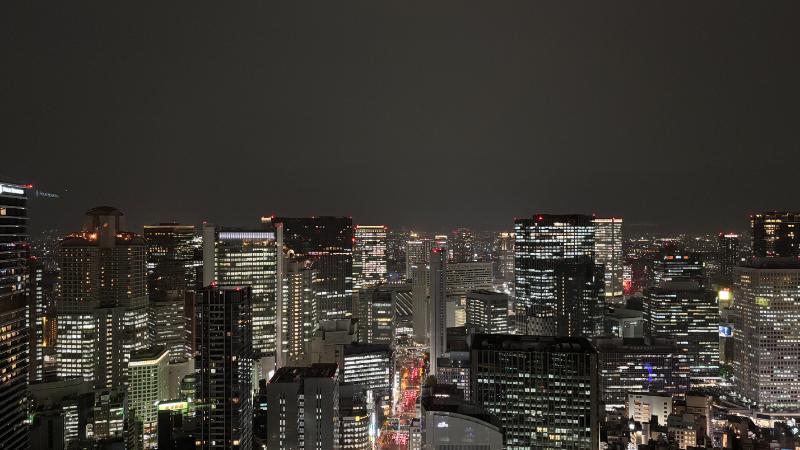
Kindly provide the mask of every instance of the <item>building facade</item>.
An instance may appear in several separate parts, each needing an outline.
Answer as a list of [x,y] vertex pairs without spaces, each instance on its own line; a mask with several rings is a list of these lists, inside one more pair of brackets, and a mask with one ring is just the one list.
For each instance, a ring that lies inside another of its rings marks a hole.
[[623,218],[609,217],[611,218],[594,218],[593,221],[595,228],[595,254],[596,262],[604,266],[604,294],[607,299],[612,298],[621,299],[623,295],[623,265],[624,261],[622,247],[622,232]]
[[509,333],[509,296],[503,293],[487,290],[474,290],[466,293],[466,323],[470,325],[476,325],[482,327],[487,334],[505,334]]
[[353,256],[353,289],[358,289],[387,282],[387,238],[388,228],[384,225],[356,225],[354,231]]
[[794,212],[774,211],[772,212],[764,212],[751,215],[752,252],[755,257],[795,257],[800,256],[800,213]]

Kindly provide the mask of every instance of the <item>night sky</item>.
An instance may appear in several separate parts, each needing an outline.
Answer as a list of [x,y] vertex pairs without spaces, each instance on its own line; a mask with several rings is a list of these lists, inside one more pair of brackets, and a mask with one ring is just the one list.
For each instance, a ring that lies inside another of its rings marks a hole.
[[170,220],[254,226],[261,215],[352,215],[355,223],[383,223],[438,231],[460,226],[488,229],[510,228],[514,216],[577,212],[623,215],[629,224],[658,224],[662,230],[709,231],[746,228],[747,213],[761,209],[800,209],[800,2],[434,1],[376,0],[360,2],[3,2],[0,6],[0,178],[32,183],[44,190],[61,193],[62,199],[34,204],[32,228],[78,229],[85,209],[107,203],[125,211],[131,225]]

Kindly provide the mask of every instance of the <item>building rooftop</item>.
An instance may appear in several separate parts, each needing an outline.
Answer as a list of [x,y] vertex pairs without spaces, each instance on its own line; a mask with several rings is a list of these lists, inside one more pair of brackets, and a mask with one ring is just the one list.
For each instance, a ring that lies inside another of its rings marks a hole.
[[472,341],[472,350],[524,351],[583,353],[596,353],[596,350],[588,339],[581,337],[566,337],[519,335],[497,334],[476,334]]
[[391,349],[389,345],[385,344],[375,344],[354,342],[354,343],[344,345],[344,354],[347,355],[382,352],[391,353]]
[[288,366],[278,369],[268,383],[292,383],[299,382],[306,378],[335,378],[338,367],[336,363],[318,363],[308,367],[296,367]]
[[800,269],[800,258],[790,257],[754,257],[749,259],[748,259],[746,263],[742,265],[743,268],[766,269]]
[[609,353],[622,351],[626,352],[649,351],[659,350],[666,352],[673,352],[677,349],[674,341],[666,338],[636,337],[625,338],[621,337],[596,337],[591,340],[599,353]]

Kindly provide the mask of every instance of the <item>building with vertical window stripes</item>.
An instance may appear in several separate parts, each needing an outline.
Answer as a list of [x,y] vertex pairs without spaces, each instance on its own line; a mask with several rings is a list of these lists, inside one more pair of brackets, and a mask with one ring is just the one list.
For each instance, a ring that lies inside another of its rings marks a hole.
[[800,213],[796,212],[772,211],[774,212],[764,212],[751,215],[752,250],[754,257],[795,257],[800,256]]
[[282,319],[280,324],[281,356],[278,361],[278,366],[303,364],[309,350],[308,345],[318,324],[316,301],[313,290],[313,285],[316,278],[316,272],[303,262],[297,261],[289,261],[285,263],[286,267],[283,283],[282,303],[279,315]]
[[511,450],[542,448],[598,449],[599,444],[599,388],[597,352],[587,339],[576,337],[569,338],[517,335],[495,335],[479,334],[473,337],[471,352],[471,401],[483,407],[491,414],[499,418],[505,433],[505,448]]
[[253,363],[251,289],[247,286],[211,286],[201,289],[195,312],[197,316],[195,371],[197,377],[195,398],[198,427],[199,448],[204,450],[219,449],[247,450],[252,447],[252,385]]
[[800,308],[800,262],[795,258],[754,258],[743,266],[734,269],[734,298],[733,309],[736,313],[734,337],[735,342],[733,365],[737,393],[747,402],[770,411],[797,411],[800,407]]
[[267,427],[268,431],[267,448],[277,450],[325,450],[339,448],[339,399],[337,365],[333,363],[322,363],[304,367],[294,367],[288,366],[278,369],[267,385],[267,401],[269,406],[267,416]]
[[353,288],[358,289],[387,282],[387,238],[388,228],[384,225],[356,225],[354,231],[353,256]]
[[602,333],[603,291],[604,282],[602,266],[595,264],[595,229],[592,216],[583,215],[536,215],[529,219],[515,219],[515,309],[518,332],[552,336],[594,336]]
[[623,264],[622,241],[622,232],[623,218],[608,217],[610,218],[594,218],[593,221],[595,228],[595,257],[597,263],[603,265],[604,271],[604,294],[606,298],[616,298],[621,299],[623,295]]
[[7,183],[0,183],[0,331],[0,372],[3,376],[0,380],[0,448],[27,449],[29,444],[27,427],[24,423],[27,399],[27,388],[29,373],[29,328],[26,315],[26,305],[29,286],[28,264],[29,250],[27,242],[27,225],[28,221],[26,187]]
[[278,272],[278,248],[275,231],[270,229],[256,230],[220,227],[212,224],[205,224],[203,234],[204,286],[215,282],[221,285],[234,285],[251,286],[253,325],[253,350],[262,355],[273,354],[276,350],[276,339]]
[[430,263],[430,297],[428,311],[428,321],[430,357],[430,374],[437,375],[437,360],[444,355],[447,347],[447,321],[446,308],[447,298],[446,294],[447,290],[446,269],[447,256],[446,249],[440,247],[436,247],[431,250]]

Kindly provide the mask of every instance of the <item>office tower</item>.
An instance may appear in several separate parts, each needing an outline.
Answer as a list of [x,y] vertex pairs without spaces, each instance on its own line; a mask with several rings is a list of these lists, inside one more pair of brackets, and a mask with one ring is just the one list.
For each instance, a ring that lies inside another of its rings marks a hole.
[[414,335],[413,289],[411,283],[406,283],[391,286],[394,296],[395,313],[394,320],[395,327],[393,331],[395,343],[399,339],[410,342]]
[[178,290],[195,289],[197,285],[198,268],[203,264],[200,258],[195,226],[175,223],[162,223],[158,225],[145,225],[143,229],[143,236],[147,244],[147,265],[148,289],[151,294],[160,290]]
[[394,282],[401,281],[407,278],[406,273],[406,243],[410,234],[404,231],[393,230],[389,230],[387,234],[387,248],[386,252],[387,258],[387,268],[388,278],[390,282]]
[[221,285],[233,285],[250,286],[253,322],[253,350],[261,355],[273,354],[276,350],[276,337],[278,273],[278,244],[276,244],[276,233],[272,230],[250,230],[220,227],[212,224],[205,224],[203,234],[204,286],[215,282]]
[[687,281],[670,281],[645,290],[643,307],[645,324],[645,334],[657,338],[675,339],[678,349],[678,354],[689,367],[692,378],[718,378],[719,362],[719,313],[717,299],[715,293],[704,289],[695,282]]
[[496,254],[497,273],[502,281],[509,283],[513,283],[514,279],[514,250],[515,234],[512,232],[502,232],[497,235]]
[[442,357],[446,349],[446,322],[447,318],[446,313],[447,293],[446,268],[447,255],[445,249],[441,247],[436,247],[431,250],[430,259],[430,296],[428,312],[428,320],[430,358],[430,374],[434,375],[437,374],[436,367],[438,358]]
[[689,372],[682,367],[676,344],[673,340],[661,338],[641,338],[595,337],[593,343],[597,350],[600,384],[600,400],[608,410],[624,407],[628,392],[669,392],[674,393],[685,392],[689,386]]
[[353,232],[352,219],[348,217],[321,216],[308,218],[272,218],[271,223],[276,226],[282,225],[283,244],[293,252],[295,257],[307,259],[312,262],[312,268],[316,270],[318,278],[315,289],[319,317],[333,319],[350,317],[355,313],[352,302],[353,280]]
[[475,239],[471,230],[464,228],[459,228],[452,231],[450,242],[450,250],[452,254],[451,262],[470,262],[476,259]]
[[197,417],[199,422],[198,447],[204,449],[250,449],[252,444],[252,397],[251,390],[253,365],[251,288],[235,286],[211,286],[201,289],[196,308],[197,322],[195,368],[197,376],[195,400],[197,404]]
[[584,215],[537,215],[530,219],[515,219],[515,308],[518,332],[542,335],[573,336],[597,336],[602,331],[602,319],[603,269],[594,263],[595,239],[593,217]]
[[734,336],[735,342],[734,373],[737,392],[743,399],[761,409],[776,411],[796,411],[800,406],[800,393],[797,382],[800,378],[800,360],[798,356],[798,344],[800,336],[800,265],[796,258],[755,258],[742,266],[734,269],[734,302],[733,309],[737,314]]
[[344,345],[348,345],[359,341],[359,328],[357,319],[338,319],[336,320],[324,320],[320,321],[317,328],[314,332],[309,347],[308,357],[305,364],[322,363],[334,363],[339,362],[342,355]]
[[97,207],[88,211],[82,231],[67,235],[59,246],[60,291],[56,301],[57,319],[57,339],[56,348],[59,378],[77,377],[92,381],[97,388],[118,388],[126,383],[130,353],[149,347],[148,316],[148,301],[146,281],[146,243],[140,235],[124,230],[123,213],[113,207]]
[[464,400],[470,401],[470,354],[468,349],[460,351],[449,350],[446,357],[441,357],[437,362],[437,382],[441,384],[446,384],[455,386]]
[[498,292],[487,290],[475,290],[467,293],[466,298],[466,323],[472,325],[477,325],[483,328],[487,334],[507,334],[509,331],[509,302],[508,295]]
[[387,282],[387,236],[388,228],[384,225],[371,226],[367,225],[356,225],[354,232],[353,255],[353,288],[357,289]]
[[283,284],[282,307],[280,317],[282,317],[280,334],[282,353],[277,366],[302,364],[309,350],[308,346],[319,321],[317,314],[316,300],[313,290],[313,285],[316,279],[316,272],[308,265],[301,261],[287,261]]
[[134,411],[138,420],[142,421],[145,445],[155,444],[158,419],[158,402],[168,400],[168,373],[169,351],[164,347],[152,347],[132,353],[129,362],[128,406],[129,410]]
[[493,285],[492,266],[491,262],[458,262],[452,263],[448,262],[446,269],[447,296],[456,298],[460,304],[463,304],[466,298],[467,292],[480,289],[492,289]]
[[674,281],[683,282],[695,282],[701,287],[706,285],[706,276],[702,259],[698,253],[684,252],[670,250],[666,250],[661,252],[655,260],[653,266],[653,285],[658,286],[662,284]]
[[336,364],[340,367],[339,378],[341,382],[358,384],[365,387],[370,393],[371,398],[379,399],[384,398],[386,405],[390,404],[391,392],[393,377],[393,365],[392,350],[388,345],[380,344],[367,344],[353,343],[342,346],[340,351],[337,351],[338,357]]
[[4,330],[0,338],[0,371],[3,375],[0,379],[0,448],[28,448],[28,431],[25,423],[26,392],[29,374],[29,328],[27,322],[26,306],[29,286],[28,262],[29,250],[27,242],[27,225],[28,221],[26,187],[7,183],[0,183],[0,266],[2,273],[0,280],[0,329]]
[[621,300],[623,295],[623,264],[622,241],[622,230],[623,218],[594,218],[593,221],[595,228],[595,259],[597,263],[603,265],[604,269],[604,292],[606,299],[617,299]]
[[169,360],[174,362],[187,360],[191,356],[187,338],[187,326],[184,308],[185,304],[184,290],[172,290],[166,291],[158,290],[151,294],[150,305],[150,345],[154,347],[165,347],[169,353]]
[[453,391],[452,386],[439,384],[423,386],[421,400],[421,431],[423,448],[428,449],[480,450],[499,449],[503,448],[503,434],[500,421],[481,407],[464,401],[458,392]]
[[561,448],[582,449],[597,449],[599,442],[599,387],[596,351],[587,339],[578,337],[558,337],[478,334],[473,338],[471,353],[471,401],[486,408],[488,412],[499,418],[505,432],[506,448],[552,448],[554,442],[559,442]]
[[52,374],[54,367],[54,349],[56,333],[56,326],[54,305],[55,295],[55,281],[56,273],[48,271],[40,259],[31,256],[28,263],[29,286],[28,305],[28,315],[30,345],[29,356],[30,354],[29,381],[42,381],[46,375]]
[[800,213],[794,212],[784,212],[774,211],[772,212],[764,212],[751,215],[752,252],[755,257],[800,257]]
[[717,240],[717,262],[720,281],[726,286],[730,286],[732,282],[733,272],[733,268],[737,266],[739,261],[740,245],[740,239],[738,234],[732,233],[719,233]]
[[313,450],[334,449],[339,447],[339,428],[338,405],[339,397],[336,364],[315,364],[309,367],[293,367],[289,366],[278,369],[267,385],[267,402],[270,406],[267,413],[267,427],[268,431],[267,448],[277,450],[291,450],[298,449]]
[[359,293],[360,304],[359,321],[361,328],[360,333],[365,342],[394,346],[397,291],[395,287],[390,285],[382,285],[364,290]]
[[370,441],[370,436],[369,432],[371,423],[368,410],[368,397],[365,387],[355,384],[344,383],[339,385],[339,448],[343,450],[370,450],[372,447]]
[[[420,239],[416,238],[406,242],[406,279],[414,279],[414,269],[419,266],[424,266],[428,264],[430,260],[430,252],[435,245],[433,240],[429,239]],[[412,238],[417,236],[412,233]]]
[[420,344],[427,343],[428,337],[428,328],[430,320],[428,316],[429,306],[429,268],[427,264],[421,264],[413,266],[412,288],[413,310],[413,329],[414,341]]

